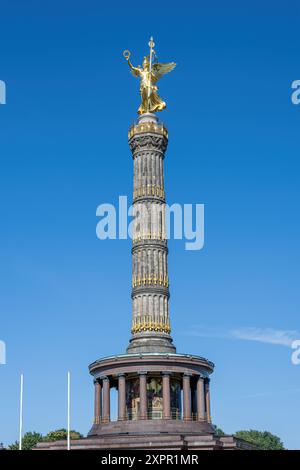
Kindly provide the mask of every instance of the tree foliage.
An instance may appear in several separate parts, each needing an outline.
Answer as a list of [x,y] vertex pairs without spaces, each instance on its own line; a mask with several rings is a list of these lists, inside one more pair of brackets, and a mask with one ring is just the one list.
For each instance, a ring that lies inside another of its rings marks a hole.
[[215,427],[215,432],[217,435],[218,436],[224,436],[226,435],[224,431],[220,428],[216,426]]
[[[29,432],[25,433],[22,439],[22,450],[29,450],[33,449],[38,442],[51,442],[59,440],[67,440],[67,429],[59,429],[54,431],[49,432],[46,436],[42,436],[42,434],[34,432]],[[71,440],[78,439],[84,437],[78,432],[73,430],[69,432]],[[8,447],[9,450],[19,450],[19,442],[17,441],[9,446]]]
[[[67,438],[67,430],[63,428],[53,431],[49,432],[43,439],[44,442],[51,442],[59,440],[66,440]],[[72,430],[70,432],[70,436],[71,440],[78,439],[82,438],[83,437],[79,432]]]
[[284,445],[279,437],[267,431],[260,431],[249,429],[251,430],[242,430],[235,433],[235,437],[242,439],[251,443],[258,447],[259,449],[266,450],[284,450]]
[[[37,443],[42,441],[43,440],[43,436],[39,433],[35,432],[28,432],[26,433],[25,433],[22,439],[22,450],[31,450]],[[10,450],[18,450],[19,448],[19,441],[14,442],[16,443],[10,445],[8,448]]]

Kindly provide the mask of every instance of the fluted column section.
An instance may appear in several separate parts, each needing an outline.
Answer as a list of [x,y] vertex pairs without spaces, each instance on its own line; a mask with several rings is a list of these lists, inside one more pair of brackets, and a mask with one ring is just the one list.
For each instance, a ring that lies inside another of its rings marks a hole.
[[166,236],[165,217],[164,162],[164,158],[168,140],[167,130],[163,125],[158,123],[157,117],[152,114],[147,114],[140,116],[138,123],[129,130],[129,143],[133,157],[134,176],[133,203],[133,211],[135,218],[133,234],[132,261],[132,302],[133,306],[132,329],[132,337],[127,352],[176,352],[170,336],[169,289],[168,264],[167,259],[168,252]]
[[110,382],[108,377],[104,377],[103,380],[103,421],[106,423],[110,421]]
[[168,372],[163,372],[163,415],[164,419],[170,419],[171,417],[171,410],[170,403],[171,405],[170,394],[170,373]]
[[204,421],[205,419],[205,391],[204,380],[200,375],[197,382],[197,417],[198,421]]
[[94,391],[95,395],[94,400],[94,424],[100,424],[101,420],[101,383],[97,380],[95,380],[94,383]]
[[210,385],[209,387],[210,381],[211,380],[207,379],[205,381],[205,391],[206,409],[206,418],[209,423],[211,423],[211,413],[210,396]]
[[191,392],[190,379],[190,375],[188,374],[184,374],[183,377],[183,414],[184,420],[188,421],[191,420]]
[[125,420],[126,418],[126,381],[125,374],[119,374],[118,379],[118,420]]
[[139,380],[140,400],[140,419],[147,419],[148,415],[147,396],[147,379],[146,372],[140,372],[139,375]]

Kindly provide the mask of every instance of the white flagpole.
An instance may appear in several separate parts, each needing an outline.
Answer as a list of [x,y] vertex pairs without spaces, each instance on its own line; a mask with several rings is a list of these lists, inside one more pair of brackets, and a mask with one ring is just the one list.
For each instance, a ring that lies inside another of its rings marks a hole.
[[20,408],[19,427],[19,450],[22,450],[22,436],[23,418],[23,374],[21,374],[20,381]]
[[68,372],[68,404],[67,409],[68,407],[67,414],[67,450],[70,450],[70,372]]

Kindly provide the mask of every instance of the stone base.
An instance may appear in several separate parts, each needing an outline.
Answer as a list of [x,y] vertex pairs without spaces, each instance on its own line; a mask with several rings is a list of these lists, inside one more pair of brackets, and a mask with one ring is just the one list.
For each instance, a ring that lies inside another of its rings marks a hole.
[[113,434],[122,435],[163,435],[167,433],[170,434],[181,434],[185,435],[192,434],[214,434],[215,430],[214,426],[206,421],[189,421],[168,419],[170,420],[161,419],[149,420],[136,420],[130,421],[126,420],[122,421],[113,421],[108,423],[94,424],[87,437],[92,437],[97,436],[101,437],[106,436],[112,436]]
[[127,354],[144,353],[176,353],[176,349],[173,343],[173,341],[169,334],[162,333],[158,333],[154,336],[153,334],[147,332],[143,332],[134,335],[130,340],[129,345],[126,350]]
[[[197,433],[185,434],[172,433],[163,434],[156,433],[145,435],[128,435],[124,434],[112,435],[105,435],[94,437],[89,437],[71,441],[71,450],[147,450],[147,449],[164,451],[165,450],[187,451],[202,450],[253,450],[256,448],[243,440],[237,439],[232,436],[218,436],[214,434]],[[38,443],[34,450],[66,450],[66,440],[46,443]]]

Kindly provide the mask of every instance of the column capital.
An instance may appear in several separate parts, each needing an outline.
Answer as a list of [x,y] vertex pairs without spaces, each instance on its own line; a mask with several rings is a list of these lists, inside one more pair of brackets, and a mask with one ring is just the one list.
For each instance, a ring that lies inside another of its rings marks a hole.
[[146,376],[148,372],[146,371],[138,371],[138,375],[141,376]]
[[108,376],[102,376],[98,379],[104,381],[109,381],[110,380]]
[[161,372],[162,376],[171,376],[174,374],[171,372],[167,371],[163,371]]
[[183,376],[183,378],[189,378],[189,379],[194,375],[191,373],[184,373]]
[[124,377],[125,379],[126,375],[125,373],[120,373],[116,376],[119,378],[123,378]]

